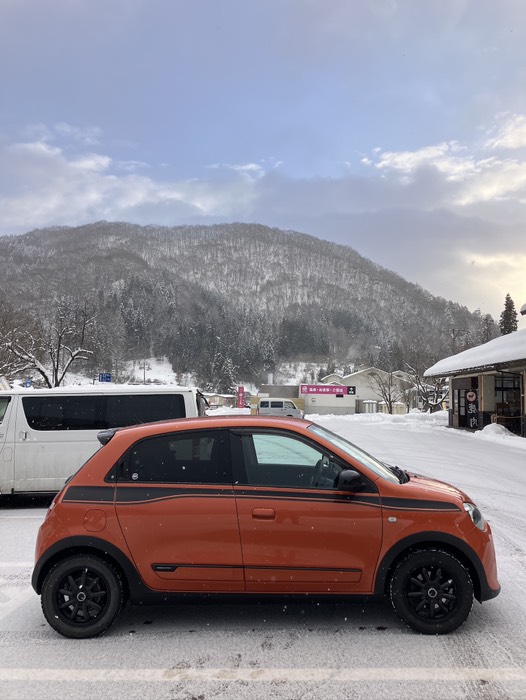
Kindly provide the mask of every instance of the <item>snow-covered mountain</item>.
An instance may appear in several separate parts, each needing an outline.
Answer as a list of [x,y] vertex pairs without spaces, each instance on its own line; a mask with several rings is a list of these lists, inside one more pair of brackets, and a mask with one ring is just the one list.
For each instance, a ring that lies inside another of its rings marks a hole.
[[309,359],[331,368],[332,362],[376,365],[387,369],[403,367],[404,362],[426,366],[447,355],[485,340],[496,331],[490,319],[430,293],[360,255],[353,249],[300,233],[251,224],[167,227],[101,222],[88,225],[35,230],[23,235],[0,238],[1,289],[13,304],[43,315],[61,295],[81,296],[99,311],[97,345],[99,367],[102,357],[134,359],[155,356],[169,356],[176,372],[196,372],[204,381],[222,374],[250,380],[272,371],[278,361]]

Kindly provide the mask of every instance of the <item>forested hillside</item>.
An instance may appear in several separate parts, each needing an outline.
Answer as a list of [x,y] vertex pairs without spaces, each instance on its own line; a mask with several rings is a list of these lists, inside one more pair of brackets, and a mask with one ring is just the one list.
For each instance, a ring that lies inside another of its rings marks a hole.
[[487,340],[495,334],[493,320],[439,297],[360,256],[355,250],[297,233],[251,224],[234,224],[203,227],[174,227],[142,226],[104,221],[85,226],[44,229],[17,236],[0,238],[1,275],[0,284],[4,297],[15,307],[42,318],[52,314],[59,298],[87,304],[96,317],[88,340],[95,353],[86,364],[86,371],[93,372],[103,368],[116,370],[124,360],[167,355],[177,373],[194,372],[202,385],[224,391],[234,380],[259,381],[281,361],[311,360],[328,369],[350,365],[374,365],[384,369],[404,369],[405,364],[424,368],[442,357]]

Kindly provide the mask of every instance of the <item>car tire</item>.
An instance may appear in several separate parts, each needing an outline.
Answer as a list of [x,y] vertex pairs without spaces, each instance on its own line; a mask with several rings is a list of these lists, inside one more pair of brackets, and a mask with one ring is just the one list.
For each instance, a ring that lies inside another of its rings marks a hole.
[[75,555],[61,561],[50,570],[43,583],[41,595],[41,602],[43,613],[50,626],[65,637],[81,639],[97,636],[105,632],[115,621],[122,610],[124,599],[121,577],[115,568],[109,563],[94,555]]
[[390,580],[389,593],[394,610],[409,627],[423,634],[446,634],[460,627],[467,618],[473,605],[473,585],[470,573],[466,566],[450,553],[435,548],[413,551],[398,563]]

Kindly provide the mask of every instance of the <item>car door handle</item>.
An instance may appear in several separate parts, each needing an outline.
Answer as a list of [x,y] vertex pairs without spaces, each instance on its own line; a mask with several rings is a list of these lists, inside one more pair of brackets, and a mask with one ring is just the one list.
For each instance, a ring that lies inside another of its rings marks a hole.
[[252,517],[256,519],[264,519],[268,520],[271,519],[275,519],[275,510],[268,508],[255,508],[252,513]]

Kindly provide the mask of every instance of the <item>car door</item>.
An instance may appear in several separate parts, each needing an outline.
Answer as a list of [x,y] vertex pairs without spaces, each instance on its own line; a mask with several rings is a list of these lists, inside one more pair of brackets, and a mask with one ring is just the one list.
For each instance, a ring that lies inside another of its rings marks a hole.
[[339,490],[336,485],[340,472],[351,466],[336,458],[314,442],[287,431],[268,431],[255,428],[232,430],[232,445],[235,473],[235,487],[247,591],[304,592],[370,592],[381,545],[382,525],[380,501],[375,485],[364,478],[356,492]]
[[116,468],[116,512],[124,536],[136,566],[144,582],[152,589],[175,591],[243,591],[244,587],[239,529],[233,488],[228,433],[222,430],[201,430],[165,434],[143,440],[131,447]]

